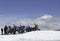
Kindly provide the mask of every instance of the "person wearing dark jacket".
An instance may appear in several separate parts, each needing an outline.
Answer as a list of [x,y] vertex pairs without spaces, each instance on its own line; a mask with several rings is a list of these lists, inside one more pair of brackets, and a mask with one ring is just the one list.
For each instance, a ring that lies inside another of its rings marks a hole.
[[13,29],[12,27],[13,33],[14,34],[16,34],[16,25],[13,24]]
[[8,35],[9,33],[12,34],[12,30],[11,26],[9,26]]
[[41,30],[39,29],[37,24],[35,24],[35,31],[37,30]]
[[4,30],[4,34],[8,34],[8,29],[7,25],[5,25]]
[[3,28],[1,28],[1,35],[3,35]]
[[24,30],[25,26],[20,25],[19,30],[18,32],[22,34],[23,32],[24,34]]

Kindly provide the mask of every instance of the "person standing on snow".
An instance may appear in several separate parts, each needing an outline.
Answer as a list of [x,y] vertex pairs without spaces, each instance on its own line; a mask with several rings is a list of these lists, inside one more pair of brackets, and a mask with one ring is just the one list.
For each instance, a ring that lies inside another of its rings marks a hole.
[[8,28],[6,24],[4,28],[4,33],[5,35],[8,34]]
[[30,26],[26,26],[26,28],[25,26],[26,32],[30,32]]
[[16,34],[16,26],[17,25],[13,24],[13,29],[12,27],[13,33],[14,34]]
[[3,28],[1,28],[1,35],[3,35]]
[[8,34],[12,34],[12,30],[11,26],[7,26],[9,27]]

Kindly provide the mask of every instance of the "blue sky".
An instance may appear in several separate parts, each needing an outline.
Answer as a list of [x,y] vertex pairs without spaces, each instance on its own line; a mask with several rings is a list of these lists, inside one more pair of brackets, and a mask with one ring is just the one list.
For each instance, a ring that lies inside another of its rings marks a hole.
[[9,22],[13,20],[15,20],[21,18],[35,18],[42,15],[47,14],[52,15],[58,17],[60,17],[60,0],[0,0],[0,23],[4,23]]

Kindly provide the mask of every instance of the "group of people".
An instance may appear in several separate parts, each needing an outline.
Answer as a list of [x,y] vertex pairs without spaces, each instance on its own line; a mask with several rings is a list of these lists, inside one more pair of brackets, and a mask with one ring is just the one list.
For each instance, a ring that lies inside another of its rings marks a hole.
[[5,27],[3,28],[1,28],[1,34],[4,35],[14,34],[18,33],[17,32],[22,34],[23,33],[33,31],[40,30],[38,27],[38,25],[35,25],[35,27],[25,26],[20,25],[20,26],[13,25],[13,27],[5,25]]

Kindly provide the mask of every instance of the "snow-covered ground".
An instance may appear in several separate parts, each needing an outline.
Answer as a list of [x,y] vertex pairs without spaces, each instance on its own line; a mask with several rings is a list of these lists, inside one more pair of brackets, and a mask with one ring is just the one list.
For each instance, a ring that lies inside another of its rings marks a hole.
[[60,31],[31,31],[33,32],[29,32],[22,34],[10,35],[0,35],[0,41],[60,41]]

